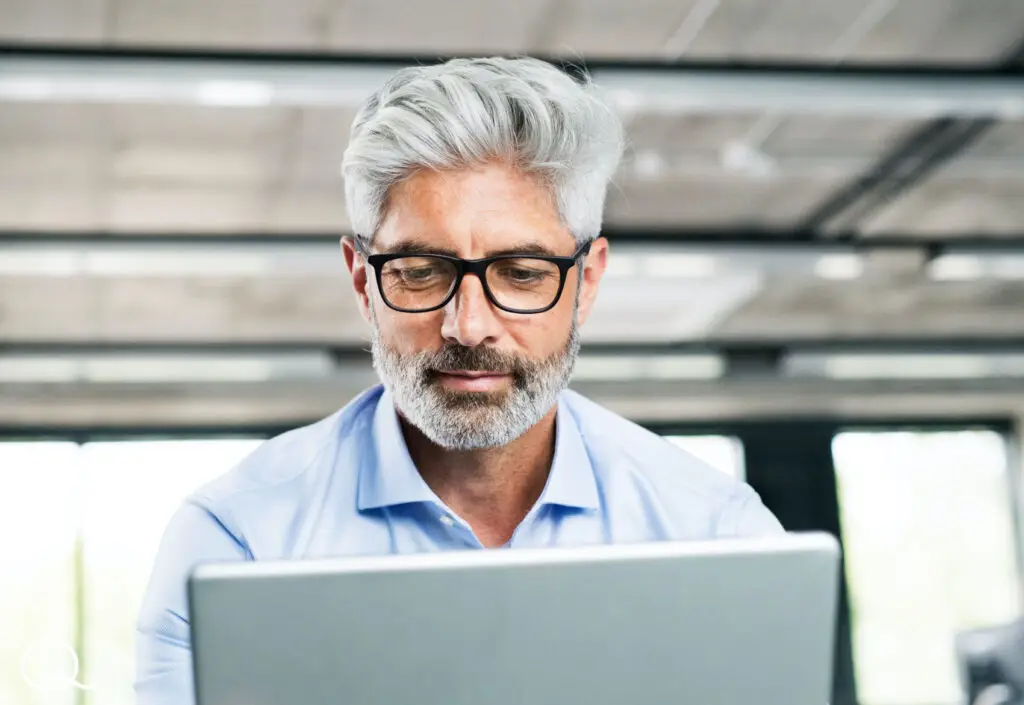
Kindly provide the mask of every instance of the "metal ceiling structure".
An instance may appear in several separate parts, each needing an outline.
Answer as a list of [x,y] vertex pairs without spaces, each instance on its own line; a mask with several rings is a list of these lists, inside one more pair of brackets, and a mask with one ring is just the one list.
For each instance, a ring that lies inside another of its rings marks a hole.
[[[336,241],[348,228],[338,168],[354,111],[366,94],[398,66],[456,55],[530,53],[590,74],[626,121],[629,148],[606,207],[613,266],[583,337],[586,351],[598,361],[577,382],[610,405],[643,417],[734,417],[778,413],[1024,414],[1016,355],[1024,349],[1024,76],[1024,5],[1016,0],[832,0],[759,3],[742,0],[531,0],[519,3],[453,0],[301,0],[285,3],[232,0],[0,0],[0,424],[166,421],[281,421],[318,416],[343,403],[349,386],[367,380],[366,327],[354,306]],[[285,350],[311,356],[310,368],[283,366],[299,379],[277,380],[267,360]],[[690,366],[663,361],[664,380],[644,380],[651,359],[688,355]],[[787,362],[823,351],[846,362],[819,360],[796,376]],[[152,380],[153,358],[166,370],[179,363],[185,377]],[[610,364],[614,354],[641,356],[645,362]]]

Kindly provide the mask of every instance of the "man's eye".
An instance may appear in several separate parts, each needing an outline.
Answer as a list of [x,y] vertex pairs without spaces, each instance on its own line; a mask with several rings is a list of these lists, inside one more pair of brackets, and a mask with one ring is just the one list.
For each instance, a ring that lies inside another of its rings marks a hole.
[[404,279],[411,281],[421,281],[437,275],[436,269],[432,267],[420,267],[402,270],[401,274]]
[[518,283],[529,283],[539,281],[546,276],[546,272],[538,270],[522,267],[507,267],[502,269],[501,276],[511,281]]

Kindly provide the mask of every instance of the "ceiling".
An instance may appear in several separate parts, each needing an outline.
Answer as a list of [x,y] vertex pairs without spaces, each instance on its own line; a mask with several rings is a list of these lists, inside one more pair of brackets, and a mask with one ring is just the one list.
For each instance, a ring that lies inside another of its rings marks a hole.
[[627,59],[640,58],[675,58],[826,61],[842,59],[860,62],[913,63],[948,62],[989,63],[1022,39],[1024,8],[1015,0],[815,0],[778,0],[769,4],[755,0],[631,0],[524,0],[514,3],[466,0],[242,0],[5,0],[0,7],[0,35],[4,40],[68,45],[237,49],[241,50],[408,54],[521,53]]
[[[844,114],[829,101],[792,111],[769,100],[750,108],[655,109],[642,103],[622,110],[630,145],[607,202],[606,222],[615,254],[677,253],[679,268],[652,278],[643,266],[606,278],[595,315],[583,332],[587,345],[665,346],[737,342],[788,345],[802,341],[901,342],[1016,339],[1024,329],[1024,100],[1010,95],[1002,114],[950,114],[940,100],[908,110],[863,108]],[[360,350],[368,332],[355,307],[334,242],[348,229],[338,168],[356,105],[263,102],[228,106],[178,100],[80,99],[59,93],[13,96],[0,90],[0,349],[36,345],[59,353],[63,346],[233,345],[325,347]],[[196,55],[258,70],[274,59],[298,75],[328,67],[462,54],[531,53],[604,67],[659,74],[742,79],[754,95],[768,68],[829,83],[863,70],[868,82],[893,76],[942,98],[956,80],[1004,77],[1024,95],[1024,4],[1017,0],[634,0],[294,0],[0,0],[0,83],[23,57],[52,60],[72,74],[82,62],[147,58],[167,70],[193,65]],[[123,248],[121,266],[109,268],[39,264],[61,251],[108,247]],[[267,245],[315,249],[302,265],[283,266],[275,250],[248,269],[230,263]],[[203,254],[204,241],[217,250],[202,266],[151,267],[163,252]],[[952,276],[936,275],[936,255],[954,256]],[[881,107],[901,96],[878,90]]]

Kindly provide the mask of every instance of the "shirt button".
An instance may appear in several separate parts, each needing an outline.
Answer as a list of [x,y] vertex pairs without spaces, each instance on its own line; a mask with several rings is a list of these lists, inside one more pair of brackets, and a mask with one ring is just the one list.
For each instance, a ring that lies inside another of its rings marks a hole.
[[441,523],[446,526],[450,527],[454,526],[454,521],[451,516],[446,514],[442,514],[440,518]]

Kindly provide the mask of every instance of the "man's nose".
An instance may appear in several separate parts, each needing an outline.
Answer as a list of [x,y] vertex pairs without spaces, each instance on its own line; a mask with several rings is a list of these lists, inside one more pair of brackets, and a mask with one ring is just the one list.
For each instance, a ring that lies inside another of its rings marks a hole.
[[474,347],[478,345],[495,343],[500,336],[502,325],[498,312],[487,297],[482,283],[478,277],[468,273],[463,279],[457,292],[445,307],[441,333],[446,341],[454,342],[467,347]]

